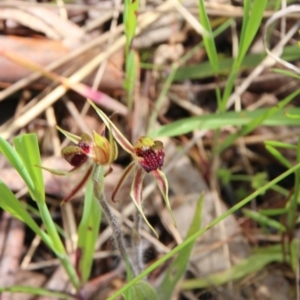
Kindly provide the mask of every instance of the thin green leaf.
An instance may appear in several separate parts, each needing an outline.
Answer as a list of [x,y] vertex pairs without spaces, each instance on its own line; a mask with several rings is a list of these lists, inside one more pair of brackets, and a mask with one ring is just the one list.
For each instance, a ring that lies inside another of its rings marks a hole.
[[[178,68],[174,77],[173,81],[183,81],[189,79],[200,79],[209,77],[213,77],[215,74],[214,70],[212,69],[209,61],[205,61],[201,63],[188,66],[184,65]],[[239,67],[239,71],[243,71],[255,68],[258,64],[259,65],[266,56],[266,52],[261,52],[263,53],[248,54],[243,60]],[[217,75],[228,76],[232,69],[234,63],[234,59],[230,57],[226,57],[224,58],[220,57],[219,62],[219,70]],[[288,46],[283,49],[282,59],[287,61],[291,61],[296,60],[300,58],[300,52],[298,46]]]
[[[245,14],[249,15],[249,17],[245,23],[246,24],[244,32],[242,29],[241,41],[240,43],[239,56],[241,60],[242,60],[249,48],[258,30],[261,25],[261,23],[263,16],[268,0],[254,0],[252,3],[252,8],[250,13],[249,9],[249,5],[245,6]],[[249,0],[245,2],[251,3],[251,1]],[[244,24],[244,19],[243,22]]]
[[13,147],[5,140],[1,137],[0,138],[0,150],[9,162],[16,170],[20,175],[25,182],[31,195],[33,196],[34,194],[35,187],[33,179],[31,178],[29,173],[25,167],[22,160],[19,155]]
[[282,142],[273,140],[268,140],[264,142],[266,144],[264,145],[272,146],[278,148],[291,149],[295,150],[297,149],[297,145],[296,147],[295,145]]
[[[78,229],[78,236],[77,251],[79,254],[79,272],[81,279],[82,284],[86,283],[89,278],[93,261],[93,255],[95,251],[95,246],[97,238],[99,233],[99,229],[101,220],[101,208],[98,202],[94,196],[93,184],[91,180],[87,187],[85,194],[84,204],[82,216]],[[104,168],[102,167],[103,170],[100,176],[104,177]]]
[[[290,235],[292,236],[294,233],[295,226],[297,217],[297,210],[298,202],[300,191],[300,171],[298,170],[296,171],[295,172],[295,188],[294,193],[290,200],[289,201],[287,206],[288,210],[287,219],[287,227]],[[299,163],[300,161],[300,138],[298,138],[297,149],[297,163]]]
[[263,226],[267,226],[278,230],[280,232],[285,232],[286,230],[285,226],[284,226],[279,222],[266,216],[261,214],[258,212],[247,209],[243,209],[243,213],[248,217],[257,222]]
[[280,208],[276,209],[260,209],[259,212],[261,215],[270,216],[276,216],[284,214],[288,213],[287,212],[287,208]]
[[[159,299],[163,300],[168,299],[172,299],[172,295],[176,289],[176,286],[186,271],[190,258],[193,247],[195,242],[193,242],[180,251],[178,255],[168,268],[165,275],[163,280],[159,286],[157,290],[157,294]],[[197,203],[193,219],[186,237],[187,238],[191,236],[200,229],[202,220],[202,209],[204,196],[201,195]]]
[[49,297],[57,299],[57,298],[66,300],[69,299],[74,299],[74,297],[68,294],[63,292],[53,291],[48,290],[44,288],[28,286],[24,286],[14,285],[16,286],[4,287],[0,287],[0,293],[5,293],[3,292],[10,293],[23,293],[32,295],[43,296],[49,296]]
[[275,253],[270,252],[268,253],[259,253],[251,255],[250,257],[234,265],[231,269],[227,270],[202,278],[187,280],[182,283],[181,288],[185,290],[205,288],[209,287],[212,285],[217,286],[240,279],[250,274],[252,274],[261,270],[267,265],[273,262],[283,262],[284,258],[282,253],[279,248]]
[[21,159],[25,167],[34,183],[34,189],[31,196],[38,202],[45,202],[45,197],[44,182],[41,168],[37,168],[36,165],[41,165],[40,154],[36,134],[25,134],[14,138],[13,143],[14,141],[15,148]]
[[7,186],[0,180],[0,207],[4,210],[11,214],[11,215],[25,223],[26,225],[32,229],[34,233],[38,235],[52,250],[53,246],[51,240],[48,235],[48,234],[41,230],[39,226],[37,224],[25,209],[19,200],[15,196]]
[[300,94],[300,89],[298,89],[278,103],[275,107],[270,108],[265,111],[265,113],[259,115],[253,119],[239,130],[237,132],[230,135],[224,140],[218,149],[218,153],[220,153],[226,149],[239,137],[244,136],[252,131],[257,127],[262,124],[265,120],[269,118],[276,113],[281,110],[289,103],[298,95]]
[[278,150],[273,147],[269,145],[266,145],[265,148],[280,162],[288,168],[290,168],[292,165]]
[[[291,77],[299,80],[300,78],[300,76],[291,71],[282,69],[272,68],[271,70],[276,73],[284,75],[288,77]],[[299,50],[299,47],[298,48]]]
[[215,75],[218,74],[219,70],[219,61],[215,43],[212,30],[211,28],[209,19],[207,15],[204,3],[204,0],[199,0],[199,16],[200,22],[209,34],[209,36],[204,35],[202,38],[204,43],[207,54],[209,58],[210,63],[215,74]]
[[[240,126],[245,125],[262,115],[266,115],[270,109],[268,108],[263,108],[252,111],[248,111],[244,110],[239,112],[228,112],[185,118],[178,121],[175,121],[170,124],[162,126],[150,134],[154,138],[161,137],[170,137],[185,134],[190,132],[194,130],[207,129],[214,129],[221,128],[227,126]],[[284,114],[282,110],[278,110],[274,115],[270,115],[264,119],[262,121],[261,125],[270,126],[278,126],[282,125],[293,126],[299,126],[299,120],[291,119]],[[296,114],[300,113],[300,108],[289,108],[289,111]]]

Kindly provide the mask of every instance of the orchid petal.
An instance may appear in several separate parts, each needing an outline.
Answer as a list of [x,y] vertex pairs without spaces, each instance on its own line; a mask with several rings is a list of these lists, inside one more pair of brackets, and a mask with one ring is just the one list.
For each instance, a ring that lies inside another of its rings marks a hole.
[[88,99],[88,101],[92,107],[96,110],[97,113],[108,128],[110,128],[113,133],[114,137],[123,149],[127,152],[132,155],[134,155],[133,147],[132,145],[119,130],[113,123],[106,115],[103,111],[98,108],[92,101]]
[[62,200],[61,205],[65,204],[66,203],[71,200],[72,197],[76,195],[79,191],[85,184],[88,180],[92,172],[93,168],[93,166],[90,166],[87,170],[85,174],[82,179],[78,182],[72,191]]
[[132,170],[135,165],[135,163],[133,160],[125,169],[122,174],[112,194],[111,198],[113,202],[116,202],[115,197],[118,191],[119,191],[126,179],[130,174]]
[[[57,170],[53,169],[38,165],[35,165],[35,166],[47,171],[55,175],[61,176],[65,176],[70,174],[70,172],[74,171],[74,168],[70,171]],[[76,169],[78,169],[77,167]]]
[[151,173],[154,177],[155,178],[161,193],[162,194],[165,201],[167,207],[173,220],[174,226],[176,226],[176,222],[171,208],[170,203],[168,196],[168,182],[166,177],[164,173],[158,169],[151,172]]
[[131,189],[130,195],[133,200],[134,204],[135,204],[137,209],[142,216],[144,220],[151,230],[153,231],[157,238],[158,238],[158,235],[154,228],[151,225],[147,219],[143,212],[141,203],[142,201],[142,193],[143,181],[145,174],[146,174],[142,168],[136,168],[136,171],[133,180],[132,184]]
[[75,144],[77,144],[81,139],[82,138],[78,136],[69,132],[64,130],[58,126],[56,126],[57,130],[58,130],[71,141]]

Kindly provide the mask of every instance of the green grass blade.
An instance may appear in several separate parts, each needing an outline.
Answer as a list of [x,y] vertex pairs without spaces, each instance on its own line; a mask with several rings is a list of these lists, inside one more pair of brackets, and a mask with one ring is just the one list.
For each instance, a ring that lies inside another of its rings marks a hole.
[[134,49],[131,48],[132,42],[135,35],[136,28],[137,24],[137,17],[139,6],[139,0],[124,0],[124,13],[125,35],[126,36],[125,53],[126,58],[125,61],[126,77],[125,81],[124,86],[127,92],[127,101],[130,112],[132,109],[133,101],[133,97],[136,81],[137,76],[136,71],[137,73],[137,68],[135,60],[135,54]]
[[292,165],[278,150],[273,147],[269,145],[266,145],[265,148],[280,162],[285,166],[288,168],[290,168]]
[[1,137],[0,138],[0,150],[9,162],[16,170],[20,175],[26,184],[33,197],[34,194],[35,186],[34,182],[26,168],[25,168],[22,160],[14,148],[5,140]]
[[16,218],[22,221],[23,222],[35,232],[50,248],[53,248],[51,240],[47,234],[43,231],[40,228],[37,224],[25,209],[20,201],[15,196],[7,186],[0,180],[0,206],[1,208],[9,213]]
[[[180,59],[179,63],[173,63],[170,74],[168,76],[162,88],[159,96],[155,104],[155,106],[151,115],[149,119],[149,122],[147,136],[149,133],[153,128],[155,121],[160,110],[163,104],[164,99],[172,83],[175,79],[178,69],[179,65],[183,65],[190,58],[200,49],[202,48],[204,43],[200,42],[199,44],[194,47]],[[213,37],[217,36],[227,29],[232,23],[232,19],[229,19],[216,29],[213,33]],[[211,68],[209,63],[208,68],[211,72]]]
[[238,138],[244,136],[249,133],[251,132],[257,127],[263,123],[263,121],[280,111],[288,104],[298,95],[300,94],[300,89],[294,92],[281,101],[274,107],[267,109],[265,113],[259,115],[248,123],[248,124],[244,126],[239,130],[237,132],[230,135],[224,140],[218,149],[218,153],[220,153],[226,149]]
[[260,224],[263,227],[269,227],[277,229],[280,232],[285,232],[286,230],[285,226],[284,226],[279,222],[266,216],[261,214],[258,212],[247,209],[243,209],[243,212],[246,216]]
[[14,138],[13,143],[14,141],[15,148],[20,157],[34,184],[34,189],[31,196],[35,200],[41,202],[45,202],[45,194],[43,177],[41,168],[36,167],[36,165],[41,165],[41,162],[39,150],[36,134],[25,134]]
[[9,293],[23,293],[32,295],[43,296],[48,296],[52,298],[59,299],[66,299],[64,300],[70,299],[74,299],[74,297],[66,293],[53,291],[50,291],[46,289],[42,288],[27,286],[23,286],[15,285],[17,286],[4,287],[0,287],[0,293],[8,292]]
[[208,276],[205,278],[199,278],[195,279],[187,280],[182,283],[181,288],[185,290],[193,289],[206,288],[212,286],[216,286],[224,284],[231,281],[240,279],[250,274],[252,274],[261,270],[267,265],[273,262],[283,262],[284,260],[282,253],[279,248],[276,252],[271,251],[266,253],[257,253],[252,255],[248,258],[238,263],[230,269]]
[[205,5],[204,4],[204,0],[199,0],[199,16],[200,22],[205,29],[210,34],[207,36],[205,35],[202,37],[209,60],[212,68],[215,74],[215,75],[219,73],[219,61],[216,47],[214,39],[212,30],[211,28],[209,19],[206,13]]
[[[155,138],[162,137],[171,137],[188,133],[195,130],[207,129],[205,130],[221,128],[227,126],[241,126],[249,124],[251,121],[260,116],[268,113],[269,108],[264,108],[253,111],[227,112],[216,114],[205,115],[193,117],[185,118],[171,123],[167,125],[162,126],[156,130],[151,133],[151,137]],[[278,110],[274,115],[269,116],[262,121],[261,125],[270,126],[279,126],[283,125],[290,126],[299,126],[299,120],[293,119],[287,117],[282,110]],[[289,108],[289,112],[296,114],[300,114],[300,108]]]
[[[261,25],[261,23],[263,16],[268,0],[256,0],[252,2],[252,8],[250,13],[249,8],[249,4],[247,4],[244,9],[245,13],[244,17],[249,14],[249,17],[245,23],[245,29],[244,31],[242,27],[242,31],[240,41],[240,46],[238,58],[239,63],[241,62],[249,48],[258,30]],[[247,1],[244,2],[250,3],[251,1],[249,0]],[[244,24],[244,19],[243,21],[243,26]]]
[[[182,277],[186,271],[194,244],[195,242],[191,243],[182,250],[168,268],[166,273],[162,282],[158,288],[157,293],[159,299],[164,300],[171,299],[174,292],[177,284]],[[202,220],[202,208],[204,197],[202,194],[197,203],[195,213],[186,238],[191,236],[200,229]]]
[[[206,61],[199,64],[188,66],[183,66],[178,68],[174,77],[174,81],[183,81],[189,79],[201,79],[209,77],[214,77],[215,73],[211,66],[210,62]],[[266,56],[265,52],[254,54],[248,54],[243,60],[239,68],[240,72],[241,71],[249,70],[254,68],[261,63],[261,62]],[[234,59],[230,57],[226,57],[219,60],[219,70],[217,75],[226,76],[231,72],[234,63]],[[282,55],[282,59],[287,61],[291,61],[296,60],[300,58],[300,52],[298,46],[288,46],[284,48]],[[280,72],[284,75],[287,75],[283,72]]]
[[[287,209],[288,207],[287,220],[287,227],[290,235],[291,237],[294,233],[295,226],[297,215],[297,209],[299,196],[300,190],[300,172],[298,169],[295,173],[295,187],[294,194],[291,198],[288,204]],[[297,163],[299,163],[300,161],[300,138],[298,139],[297,150]]]
[[[254,38],[261,24],[262,18],[267,4],[267,0],[255,0],[251,3],[251,0],[246,0],[244,6],[244,15],[241,35],[240,37],[239,50],[238,55],[235,61],[226,86],[223,95],[222,99],[222,103],[220,111],[225,111],[226,109],[227,102],[234,86],[234,82],[238,74],[240,66]],[[252,8],[250,12],[250,2],[252,5]]]
[[82,217],[78,229],[78,237],[77,250],[80,254],[79,263],[79,274],[81,274],[81,280],[83,284],[86,283],[89,278],[92,266],[93,260],[93,253],[94,255],[96,241],[99,233],[99,229],[101,220],[101,208],[98,201],[97,201],[94,196],[93,184],[91,180],[87,187],[85,194],[84,204]]
[[264,142],[266,146],[270,146],[279,148],[290,149],[296,150],[297,148],[297,146],[290,144],[278,141],[273,140],[269,140]]

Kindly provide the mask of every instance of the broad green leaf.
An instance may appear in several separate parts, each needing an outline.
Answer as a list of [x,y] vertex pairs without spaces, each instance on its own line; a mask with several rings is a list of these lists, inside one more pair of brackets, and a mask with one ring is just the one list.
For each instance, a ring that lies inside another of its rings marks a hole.
[[101,208],[98,202],[94,196],[93,184],[91,180],[87,187],[85,194],[84,204],[82,217],[78,229],[78,238],[77,249],[79,256],[79,272],[81,276],[81,280],[82,284],[86,283],[89,278],[92,266],[93,260],[93,255],[95,251],[95,247],[96,241],[98,237],[100,224],[101,220]]
[[32,192],[31,190],[33,199],[39,202],[45,202],[45,194],[43,177],[41,168],[36,167],[36,165],[41,165],[40,154],[36,134],[25,134],[14,138],[14,142],[15,148],[21,159],[30,176],[33,181],[34,185],[34,189]]
[[40,228],[37,224],[25,209],[19,200],[15,196],[7,186],[0,180],[0,206],[1,208],[9,213],[16,218],[22,221],[23,222],[35,232],[51,249],[53,248],[52,243],[48,235],[43,231]]
[[[186,271],[190,258],[194,243],[190,243],[190,244],[180,251],[178,255],[168,268],[165,275],[163,280],[157,290],[158,299],[163,300],[172,299],[172,295],[176,288],[176,286]],[[198,231],[200,229],[202,220],[202,208],[204,196],[201,195],[197,203],[193,219],[188,232],[186,238],[188,238]]]
[[0,150],[9,162],[16,170],[20,175],[25,182],[27,186],[32,197],[34,196],[35,185],[34,182],[29,173],[25,167],[23,162],[19,155],[13,147],[5,140],[1,137],[0,138]]

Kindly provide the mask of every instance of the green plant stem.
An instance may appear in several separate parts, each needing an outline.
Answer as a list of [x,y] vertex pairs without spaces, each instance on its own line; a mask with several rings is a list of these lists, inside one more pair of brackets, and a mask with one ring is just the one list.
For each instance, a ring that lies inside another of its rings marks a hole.
[[140,232],[142,224],[142,219],[141,215],[137,209],[134,216],[134,226],[132,234],[133,250],[133,254],[134,264],[136,265],[136,269],[134,275],[135,276],[136,276],[140,273],[141,273],[144,268],[143,259],[143,253],[141,245],[141,236]]
[[46,230],[50,237],[52,242],[53,248],[52,250],[56,253],[57,257],[59,258],[69,277],[69,278],[74,286],[77,290],[80,288],[80,282],[74,267],[70,261],[67,255],[66,251],[57,231],[57,230],[47,206],[45,202],[37,202],[37,203],[43,223],[46,229]]
[[168,253],[158,260],[129,282],[120,289],[114,294],[106,300],[112,300],[123,294],[128,288],[132,286],[169,259],[195,240],[202,235],[211,228],[218,224],[221,221],[247,204],[253,199],[264,192],[290,174],[294,172],[300,168],[300,162],[293,167],[263,186],[231,208],[221,215],[215,219],[209,224],[192,235],[184,241],[184,242],[173,249]]
[[126,248],[125,243],[121,229],[114,214],[113,213],[104,196],[102,186],[103,188],[103,166],[96,165],[94,171],[92,180],[94,185],[94,193],[95,197],[99,202],[101,206],[113,231],[113,236],[117,245],[117,247],[124,262],[128,261],[129,265],[134,273],[134,267],[127,252]]

